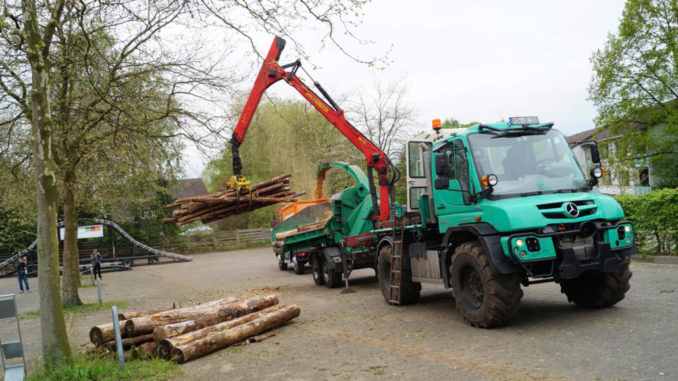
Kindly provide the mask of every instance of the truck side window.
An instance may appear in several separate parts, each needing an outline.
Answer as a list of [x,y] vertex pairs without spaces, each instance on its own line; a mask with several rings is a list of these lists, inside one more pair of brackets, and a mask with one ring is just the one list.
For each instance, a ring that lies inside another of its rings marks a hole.
[[471,196],[469,184],[469,164],[467,158],[467,152],[465,147],[461,140],[455,140],[454,143],[454,167],[455,177],[459,182],[461,187],[464,204],[471,204]]
[[423,159],[421,155],[421,144],[426,144],[430,146],[431,144],[427,142],[412,141],[408,143],[408,149],[409,167],[408,169],[410,178],[425,178],[424,171]]

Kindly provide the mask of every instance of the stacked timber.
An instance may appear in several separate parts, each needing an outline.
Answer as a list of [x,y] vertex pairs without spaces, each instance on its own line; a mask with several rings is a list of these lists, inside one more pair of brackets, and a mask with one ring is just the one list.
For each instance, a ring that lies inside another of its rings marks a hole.
[[[131,349],[129,354],[133,358],[143,359],[159,356],[166,359],[176,358],[178,362],[183,363],[225,347],[248,340],[263,332],[279,326],[298,316],[300,312],[299,307],[278,304],[278,298],[274,295],[255,296],[240,300],[230,297],[192,306],[139,312],[121,313],[120,327],[122,336],[122,345],[125,350]],[[95,352],[102,354],[102,350],[115,351],[114,328],[112,324],[104,324],[93,327],[90,332],[90,339],[96,345]]]
[[238,190],[230,189],[209,194],[179,199],[165,207],[172,209],[176,208],[173,212],[173,217],[164,219],[163,223],[174,223],[179,226],[199,220],[204,223],[216,221],[227,217],[244,213],[268,206],[283,202],[293,202],[306,193],[296,193],[289,188],[289,180],[292,174],[285,174],[251,186],[251,189],[242,188]]

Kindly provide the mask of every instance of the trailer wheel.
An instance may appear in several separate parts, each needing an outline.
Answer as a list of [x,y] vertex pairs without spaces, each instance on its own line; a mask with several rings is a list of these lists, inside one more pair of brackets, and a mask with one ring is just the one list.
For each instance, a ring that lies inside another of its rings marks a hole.
[[329,288],[335,288],[341,286],[341,272],[337,272],[331,269],[330,268],[328,260],[323,256],[322,263],[322,272],[323,278],[325,285]]
[[472,326],[487,328],[502,325],[512,318],[518,310],[523,293],[520,287],[520,274],[501,274],[492,268],[481,244],[477,241],[471,241],[462,244],[456,248],[450,268],[452,290],[456,303],[457,308]]
[[296,256],[296,254],[293,258],[293,263],[294,273],[298,275],[304,274],[304,264],[299,262]]
[[318,254],[312,256],[311,261],[312,274],[313,278],[315,284],[319,286],[324,284],[324,278],[322,274],[321,261]]
[[[392,246],[389,244],[383,246],[379,251],[377,270],[377,276],[381,291],[384,298],[387,303],[391,304],[389,294],[389,287],[391,268],[392,265],[391,260]],[[421,284],[417,282],[413,282],[411,272],[410,270],[403,270],[401,275],[402,277],[402,292],[400,305],[405,305],[417,303],[420,296]]]
[[597,271],[589,271],[582,274],[577,278],[568,280],[561,281],[561,292],[565,294],[570,302],[574,302],[578,306],[584,308],[604,308],[612,306],[624,299],[626,293],[630,288],[629,281],[632,275],[628,264],[625,264],[616,271],[612,273],[605,273]]
[[278,262],[278,266],[280,271],[284,271],[287,270],[287,263],[285,263],[281,254],[278,254],[277,256]]

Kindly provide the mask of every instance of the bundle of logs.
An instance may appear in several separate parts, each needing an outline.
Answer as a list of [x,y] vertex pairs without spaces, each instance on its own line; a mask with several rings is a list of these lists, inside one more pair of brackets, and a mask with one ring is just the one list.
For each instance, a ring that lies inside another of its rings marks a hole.
[[[141,312],[119,313],[119,322],[123,349],[131,349],[131,356],[136,358],[157,357],[168,359],[175,359],[181,364],[231,345],[240,343],[281,325],[299,316],[300,310],[296,305],[286,305],[278,304],[278,298],[274,295],[255,296],[242,300],[229,297],[189,307],[164,309]],[[90,340],[100,349],[115,351],[116,344],[114,336],[114,328],[112,323],[94,326],[90,331]]]
[[289,179],[292,174],[285,174],[251,186],[252,188],[230,189],[204,195],[179,199],[165,207],[170,208],[178,208],[173,211],[173,217],[164,219],[163,223],[174,223],[179,226],[187,224],[197,220],[207,223],[219,220],[230,216],[239,214],[282,202],[293,202],[306,192],[296,193],[289,188]]

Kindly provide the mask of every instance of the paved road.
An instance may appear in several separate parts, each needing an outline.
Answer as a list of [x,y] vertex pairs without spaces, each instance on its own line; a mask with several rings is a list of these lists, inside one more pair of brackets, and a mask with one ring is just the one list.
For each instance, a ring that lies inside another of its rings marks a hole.
[[[554,283],[526,287],[521,311],[508,327],[488,330],[469,327],[455,308],[451,293],[438,286],[424,285],[420,304],[396,308],[383,301],[371,269],[354,273],[353,294],[341,294],[339,290],[314,286],[310,274],[298,276],[291,271],[280,272],[269,248],[195,255],[193,262],[134,267],[133,271],[104,274],[105,300],[126,300],[132,309],[140,310],[208,300],[221,296],[276,292],[283,303],[299,305],[303,314],[293,322],[275,331],[276,335],[260,343],[220,351],[184,365],[185,377],[203,380],[234,379],[344,380],[393,379],[516,380],[678,380],[678,265],[632,264],[632,286],[626,298],[615,307],[604,310],[582,310],[569,303]],[[79,350],[87,343],[90,326],[110,319],[110,311],[68,316],[67,324],[72,345]],[[39,318],[21,320],[29,363],[39,356]],[[20,311],[38,310],[38,297],[36,292],[18,296]],[[0,279],[0,293],[16,292],[16,279]],[[81,297],[88,302],[96,302],[96,288],[81,289]],[[2,321],[1,337],[8,334],[9,321]],[[30,278],[35,288],[38,280]]]

